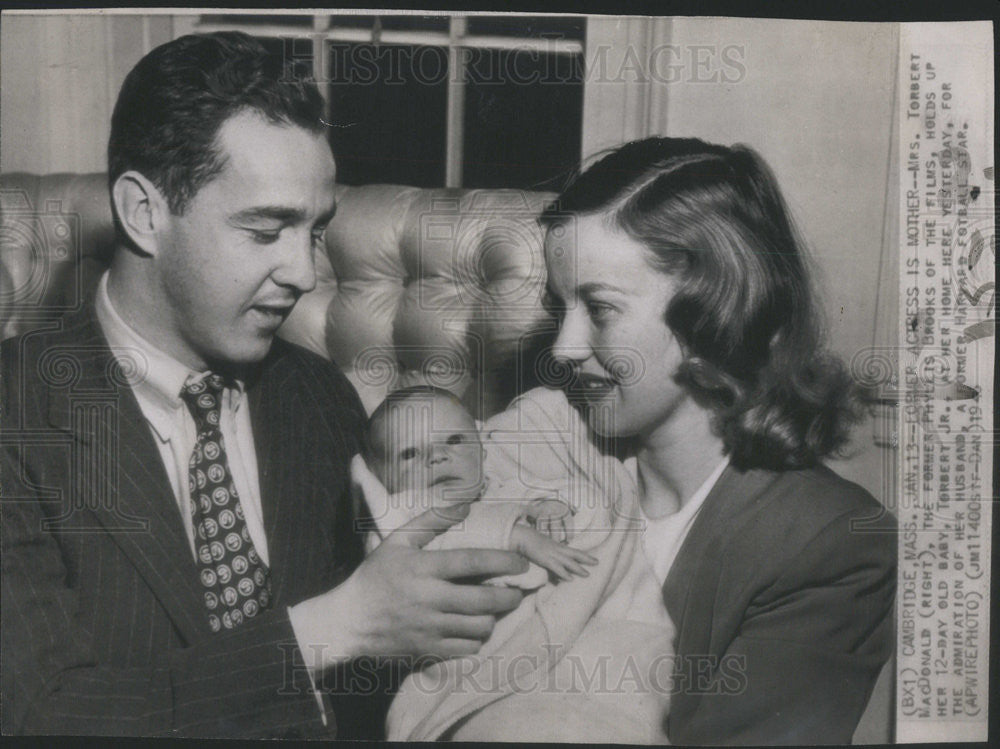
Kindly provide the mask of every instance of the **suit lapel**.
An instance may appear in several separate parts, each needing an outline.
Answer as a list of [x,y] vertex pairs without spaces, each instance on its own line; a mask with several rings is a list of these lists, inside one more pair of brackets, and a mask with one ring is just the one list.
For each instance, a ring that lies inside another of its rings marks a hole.
[[346,495],[349,458],[348,444],[329,422],[330,413],[321,411],[330,407],[328,391],[320,387],[313,389],[309,380],[303,377],[300,362],[288,354],[287,345],[276,339],[268,356],[247,385],[260,483],[262,511],[266,531],[274,606],[290,605],[328,589],[345,569],[357,561],[352,555],[354,537],[345,535],[354,531],[350,509],[339,502]]
[[[101,332],[91,307],[68,319],[64,347],[53,347],[45,356],[65,356],[78,367],[78,378],[69,387],[49,389],[49,420],[52,425],[71,432],[74,439],[71,483],[74,502],[83,501],[103,531],[118,545],[156,595],[186,641],[191,642],[210,633],[196,567],[163,462],[142,412]],[[86,532],[86,521],[75,519],[72,530]],[[98,467],[92,476],[87,470]]]
[[289,570],[305,571],[310,569],[303,556],[311,545],[309,540],[313,520],[303,505],[305,498],[302,483],[296,480],[296,472],[305,462],[302,452],[309,450],[312,442],[301,428],[305,413],[292,388],[287,387],[288,375],[277,352],[278,346],[273,346],[258,375],[248,386],[255,447],[257,453],[262,509],[268,546],[269,565],[275,606],[288,605],[289,587],[300,581],[289,578]]
[[692,595],[709,604],[714,598],[718,575],[710,574],[709,569],[716,567],[723,542],[739,522],[744,512],[751,507],[776,476],[771,472],[754,470],[743,472],[729,465],[709,493],[672,566],[663,587],[663,596],[668,611],[678,631],[678,652],[695,653],[709,653],[714,618],[711,605],[697,606]]

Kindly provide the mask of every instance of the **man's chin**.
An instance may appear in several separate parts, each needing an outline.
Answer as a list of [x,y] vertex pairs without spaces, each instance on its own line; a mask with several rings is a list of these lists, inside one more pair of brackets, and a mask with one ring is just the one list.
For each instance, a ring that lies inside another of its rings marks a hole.
[[274,342],[275,335],[259,336],[248,340],[237,346],[230,345],[213,353],[207,358],[217,366],[226,367],[240,367],[251,366],[260,362],[267,356]]

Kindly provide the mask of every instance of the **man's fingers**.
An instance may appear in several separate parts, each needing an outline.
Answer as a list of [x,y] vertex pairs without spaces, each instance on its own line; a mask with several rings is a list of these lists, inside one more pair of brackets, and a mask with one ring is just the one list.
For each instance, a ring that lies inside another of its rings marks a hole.
[[434,654],[446,658],[477,654],[482,646],[482,642],[474,639],[452,638],[447,638],[440,641],[438,646],[434,648]]
[[435,537],[466,517],[469,512],[471,503],[466,502],[431,508],[388,535],[382,545],[395,545],[408,546],[414,548],[422,548]]
[[440,598],[440,610],[447,612],[468,615],[491,615],[504,613],[517,607],[523,598],[523,594],[519,589],[495,586],[450,585]]
[[496,621],[494,615],[480,615],[472,616],[456,614],[443,614],[439,626],[439,630],[444,636],[485,641],[491,634]]
[[517,553],[492,549],[457,549],[433,552],[433,557],[426,555],[423,561],[428,565],[425,569],[428,574],[447,580],[470,577],[492,577],[511,574],[519,574],[527,570],[528,562]]

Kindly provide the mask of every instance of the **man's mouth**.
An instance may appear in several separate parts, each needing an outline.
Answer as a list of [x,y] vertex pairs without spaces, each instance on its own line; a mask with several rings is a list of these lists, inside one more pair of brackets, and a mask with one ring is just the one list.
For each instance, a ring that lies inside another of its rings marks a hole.
[[286,303],[280,304],[276,303],[274,304],[256,304],[251,307],[251,310],[264,319],[265,324],[278,326],[285,320],[292,310],[294,303]]

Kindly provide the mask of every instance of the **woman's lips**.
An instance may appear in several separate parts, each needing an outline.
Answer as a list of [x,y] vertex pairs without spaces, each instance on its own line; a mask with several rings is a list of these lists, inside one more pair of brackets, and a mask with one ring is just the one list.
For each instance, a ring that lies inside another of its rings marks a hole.
[[570,386],[571,390],[586,397],[600,397],[606,395],[616,387],[617,383],[608,378],[581,373],[576,375]]

